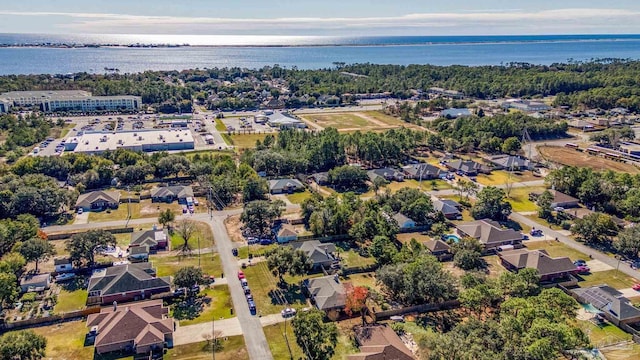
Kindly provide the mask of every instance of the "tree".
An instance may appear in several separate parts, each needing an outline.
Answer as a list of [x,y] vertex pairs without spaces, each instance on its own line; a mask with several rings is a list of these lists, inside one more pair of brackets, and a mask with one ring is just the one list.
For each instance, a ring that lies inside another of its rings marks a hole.
[[180,252],[185,254],[190,252],[191,248],[189,242],[196,230],[196,226],[195,223],[187,219],[183,219],[183,220],[179,222],[176,228],[177,234],[183,239],[183,243],[180,247]]
[[47,344],[47,339],[43,336],[37,334],[31,330],[10,332],[5,334],[0,337],[0,358],[10,360],[33,360],[42,359],[45,355],[45,351]]
[[454,264],[458,267],[464,270],[471,270],[485,268],[486,264],[482,257],[483,247],[477,239],[468,237],[464,237],[457,242],[452,244],[451,249],[454,256]]
[[20,253],[16,252],[11,252],[2,256],[0,260],[0,271],[14,274],[18,276],[22,273],[23,269],[26,264],[26,260]]
[[95,259],[95,254],[98,247],[116,246],[116,239],[112,233],[102,230],[91,230],[86,232],[73,235],[66,243],[66,250],[69,252],[71,260],[79,264],[85,261],[89,267],[93,266]]
[[158,221],[162,226],[163,224],[163,228],[172,223],[175,219],[175,214],[171,209],[167,209],[159,213],[158,220]]
[[501,151],[506,154],[512,154],[512,155],[516,153],[520,150],[522,146],[518,138],[516,137],[510,137],[506,139],[505,139],[501,147]]
[[311,269],[313,264],[311,260],[304,251],[297,249],[294,250],[291,246],[281,246],[276,248],[267,255],[267,266],[273,273],[273,274],[279,278],[280,283],[285,284],[284,275],[288,273],[293,276],[305,274]]
[[351,317],[354,313],[360,313],[361,318],[363,327],[366,323],[366,316],[368,309],[367,304],[367,300],[369,297],[369,292],[368,288],[361,286],[351,286],[348,290],[346,295],[345,312]]
[[298,345],[309,360],[328,360],[332,358],[337,344],[338,332],[337,327],[333,322],[325,323],[324,320],[325,313],[315,308],[309,311],[299,312],[292,322],[293,331]]
[[517,272],[519,273],[506,272],[501,275],[498,280],[498,287],[501,288],[504,294],[514,297],[524,297],[536,295],[540,292],[540,284],[539,286],[540,277],[537,270],[532,268],[524,268]]
[[246,183],[243,188],[243,199],[244,203],[256,200],[265,200],[268,198],[269,188],[266,179],[254,176],[247,179]]
[[271,228],[273,221],[281,216],[284,210],[285,204],[282,200],[269,201],[263,200],[256,200],[245,204],[240,220],[244,223],[244,227],[254,236],[265,237],[269,237],[271,234]]
[[617,238],[613,244],[616,250],[622,254],[633,259],[637,257],[640,250],[640,226],[634,226],[632,227],[626,228],[619,233]]
[[383,265],[392,263],[394,258],[398,252],[398,249],[393,241],[387,237],[378,235],[380,236],[375,236],[373,240],[369,249],[370,254],[375,258],[378,264]]
[[174,275],[173,280],[174,285],[178,288],[190,288],[196,285],[203,284],[204,280],[202,269],[191,266],[187,266],[189,267],[184,267],[177,270]]
[[188,159],[184,156],[180,155],[169,155],[159,160],[156,164],[156,173],[160,178],[164,178],[173,175],[176,177],[182,172],[187,172],[190,167],[190,163]]
[[349,165],[344,165],[330,170],[328,173],[328,182],[333,185],[333,187],[341,191],[350,190],[358,190],[366,187],[366,182],[368,178],[366,171],[358,167]]
[[24,242],[18,243],[16,250],[24,257],[27,262],[35,262],[35,269],[37,273],[39,262],[48,260],[52,256],[56,254],[55,248],[53,246],[49,241],[36,237],[34,237]]
[[0,272],[0,305],[7,303],[12,302],[19,293],[19,289],[17,285],[17,278],[15,274],[7,272]]
[[551,205],[553,201],[554,197],[549,190],[545,190],[542,194],[538,196],[536,203],[539,207],[538,212],[538,216],[543,219],[549,219],[551,215]]
[[478,193],[476,202],[471,210],[472,216],[476,219],[483,219],[487,218],[495,220],[505,220],[512,211],[511,204],[505,200],[505,194],[503,190],[499,188],[490,186],[484,188]]
[[576,235],[577,239],[591,245],[605,245],[609,243],[611,239],[616,233],[618,228],[611,216],[601,213],[596,212],[585,216],[581,219],[576,219],[574,226],[571,227],[571,232]]

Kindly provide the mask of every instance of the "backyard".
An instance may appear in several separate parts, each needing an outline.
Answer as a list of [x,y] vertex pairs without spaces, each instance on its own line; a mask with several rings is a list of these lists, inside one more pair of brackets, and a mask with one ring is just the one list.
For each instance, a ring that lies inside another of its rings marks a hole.
[[298,192],[291,194],[287,194],[286,197],[291,203],[296,204],[302,204],[303,201],[311,197],[312,193],[307,190],[306,190],[302,192]]
[[54,313],[58,314],[82,309],[85,307],[88,295],[85,282],[86,281],[84,277],[80,277],[69,281],[64,284],[55,285],[61,290],[57,296],[56,304],[54,307]]
[[525,243],[526,247],[531,250],[536,250],[543,249],[547,251],[551,257],[569,257],[573,261],[579,259],[586,260],[587,256],[583,253],[579,251],[569,247],[563,243],[556,241],[548,240],[546,241],[529,241]]
[[[88,217],[88,222],[98,222],[122,220],[126,220],[130,212],[131,215],[131,219],[148,218],[158,217],[159,213],[168,209],[172,210],[176,215],[181,213],[182,206],[176,202],[171,204],[167,203],[154,203],[149,199],[145,200],[141,200],[139,203],[133,202],[120,204],[118,208],[95,212],[89,212]],[[196,212],[206,211],[206,207],[196,207]]]
[[585,275],[579,275],[585,280],[578,283],[580,287],[588,287],[602,284],[606,284],[616,289],[621,289],[630,288],[639,281],[621,272],[614,269],[615,270],[610,270],[595,272]]
[[537,210],[537,205],[529,199],[529,194],[533,192],[542,192],[546,189],[543,187],[520,187],[516,188],[512,188],[509,193],[507,200],[512,206],[513,211],[518,212],[531,212]]
[[[88,331],[85,321],[70,321],[51,325],[31,328],[35,333],[47,337],[46,358],[53,359],[93,359],[94,351],[94,346],[84,346],[85,335]],[[95,356],[96,360],[101,359],[101,357]]]
[[208,322],[215,320],[225,319],[233,317],[231,310],[233,306],[231,301],[229,289],[227,285],[220,285],[202,290],[195,301],[191,304],[186,303],[177,303],[172,306],[172,316],[179,321],[180,325],[184,326]]

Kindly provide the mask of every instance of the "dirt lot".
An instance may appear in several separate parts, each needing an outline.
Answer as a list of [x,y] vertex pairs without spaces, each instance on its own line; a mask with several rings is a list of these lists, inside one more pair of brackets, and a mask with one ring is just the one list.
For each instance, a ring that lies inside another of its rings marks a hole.
[[362,112],[351,112],[339,113],[341,112],[322,114],[309,114],[301,115],[301,118],[307,122],[312,128],[321,129],[332,127],[344,132],[355,131],[366,131],[383,130],[401,127],[401,126],[417,128],[416,125],[406,123],[401,120],[377,111],[364,111]]
[[242,223],[240,220],[240,215],[234,215],[230,216],[224,221],[227,232],[232,241],[237,242],[244,242],[245,240],[242,235],[241,226],[242,228]]
[[597,170],[611,170],[619,172],[625,172],[635,174],[640,173],[640,170],[632,165],[607,159],[597,156],[590,155],[584,152],[580,152],[570,148],[550,146],[539,146],[537,149],[540,154],[546,159],[564,165],[582,167],[588,167]]

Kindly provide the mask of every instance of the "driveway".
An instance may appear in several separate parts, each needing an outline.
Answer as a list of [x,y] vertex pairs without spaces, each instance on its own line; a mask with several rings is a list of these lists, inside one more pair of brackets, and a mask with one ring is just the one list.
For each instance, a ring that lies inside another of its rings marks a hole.
[[84,212],[81,214],[77,214],[73,223],[74,225],[79,224],[87,224],[88,222],[89,212]]

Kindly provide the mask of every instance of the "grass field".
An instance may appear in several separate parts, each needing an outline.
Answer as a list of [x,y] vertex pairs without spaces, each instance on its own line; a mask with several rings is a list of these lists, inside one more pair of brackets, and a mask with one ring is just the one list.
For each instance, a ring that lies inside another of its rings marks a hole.
[[[129,212],[128,208],[130,205],[131,219],[146,218],[150,218],[157,217],[160,212],[170,209],[177,214],[181,213],[182,206],[177,203],[152,203],[151,200],[144,200],[138,203],[131,202],[131,204],[125,203],[120,205],[117,209],[113,209],[97,212],[90,212],[88,215],[88,222],[98,222],[122,220],[127,219]],[[204,206],[196,208],[196,211],[207,211]],[[204,210],[199,210],[201,208]]]
[[[46,354],[45,358],[52,359],[93,359],[94,350],[93,346],[84,346],[85,335],[88,331],[85,321],[71,321],[47,326],[43,326],[32,328],[34,332],[47,338]],[[96,355],[95,360],[102,359]]]
[[311,197],[312,193],[307,190],[306,190],[302,192],[298,192],[291,194],[287,194],[286,197],[291,203],[296,204],[302,204],[303,201]]
[[408,243],[410,242],[412,238],[414,238],[420,243],[431,240],[432,238],[431,236],[420,234],[422,233],[401,233],[397,234],[398,241],[402,243]]
[[503,185],[509,182],[513,183],[538,180],[543,180],[543,178],[534,176],[528,171],[526,172],[519,172],[509,173],[508,171],[500,170],[495,170],[488,174],[478,174],[477,179],[478,183],[487,186]]
[[640,345],[635,343],[628,346],[621,348],[611,348],[606,350],[602,350],[602,354],[606,356],[606,359],[611,360],[637,360],[640,356]]
[[[256,303],[257,311],[263,315],[272,314],[278,314],[285,306],[280,303],[274,293],[278,289],[277,284],[278,281],[268,269],[266,262],[260,262],[243,270],[247,279]],[[302,293],[299,284],[302,279],[310,276],[298,277],[285,276],[285,280],[290,287],[282,290],[291,306],[298,309],[307,306],[306,299]]]
[[221,132],[225,132],[227,131],[227,127],[226,126],[221,119],[215,119],[215,127],[217,131]]
[[[286,339],[285,336],[285,328],[284,323],[263,327],[263,330],[271,352],[274,359],[300,359],[304,357],[302,350],[297,344],[295,338],[292,327],[288,323],[286,327]],[[289,346],[287,346],[287,338],[288,342]]]
[[[210,227],[206,223],[202,222],[194,222],[196,226],[196,229],[190,239],[189,244],[194,254],[197,254],[198,247],[201,249],[211,248],[215,243],[214,237]],[[176,231],[170,236],[171,248],[173,250],[178,249],[184,242],[181,236],[178,235],[178,231]],[[179,222],[174,225],[179,227]]]
[[[155,268],[156,267],[158,277],[174,275],[177,270],[183,267],[191,266],[198,267],[198,257],[197,252],[189,256],[180,256],[176,255],[172,256],[157,256],[151,255],[150,260]],[[201,255],[200,263],[203,273],[210,275],[214,275],[216,278],[220,276],[222,272],[222,266],[220,261],[219,254],[212,253]]]
[[229,289],[227,285],[219,285],[203,290],[200,294],[205,300],[205,305],[203,310],[198,316],[193,319],[180,320],[180,325],[183,326],[191,325],[208,322],[215,320],[225,319],[233,317],[230,310],[233,306],[230,295]]
[[578,321],[578,325],[589,337],[591,343],[595,345],[604,344],[629,340],[631,339],[631,335],[625,332],[616,326],[607,322],[603,326],[598,326],[589,321]]
[[533,202],[529,200],[529,194],[532,192],[541,192],[546,189],[543,187],[521,187],[519,188],[512,188],[507,199],[508,202],[512,205],[513,211],[518,212],[528,212],[537,210],[537,205]]
[[360,112],[336,112],[307,114],[301,115],[301,118],[307,122],[312,128],[323,128],[332,127],[344,132],[357,130],[364,131],[369,131],[382,130],[400,127],[420,128],[418,126],[404,122],[397,118],[390,116],[378,111],[362,111]]
[[[258,134],[255,133],[251,134],[232,134],[228,137],[231,139],[231,145],[234,145],[238,149],[246,149],[255,148],[257,140],[263,141],[268,134],[266,133]],[[276,136],[276,134],[271,134]],[[227,134],[223,134],[223,136]]]
[[247,259],[250,252],[254,257],[265,256],[267,252],[280,246],[277,244],[273,244],[269,245],[253,245],[245,246],[238,248],[238,259]]
[[547,251],[551,257],[569,257],[573,261],[578,259],[587,260],[588,256],[583,253],[568,246],[560,242],[549,240],[551,241],[537,241],[525,242],[526,247],[531,250],[536,250],[543,249]]
[[628,276],[623,273],[616,270],[606,270],[608,271],[594,272],[587,275],[580,275],[586,281],[579,282],[579,287],[586,287],[603,284],[606,284],[616,289],[620,289],[629,288],[639,281],[638,280]]
[[[169,359],[205,360],[210,360],[213,356],[211,349],[211,344],[205,341],[195,343],[177,346],[168,350],[164,358]],[[217,350],[215,354],[215,359],[220,360],[248,360],[249,356],[246,349],[243,336],[232,336],[220,340],[222,345],[222,349]]]
[[78,289],[74,291],[70,291],[63,289],[61,289],[57,297],[56,305],[54,307],[54,313],[58,314],[82,309],[85,307],[88,295],[87,290],[82,289]]
[[634,174],[640,173],[639,169],[633,166],[623,162],[619,162],[607,159],[597,156],[590,155],[585,152],[580,152],[571,148],[548,146],[539,146],[537,149],[540,154],[546,159],[564,165],[582,167],[586,167],[601,171],[609,170]]

